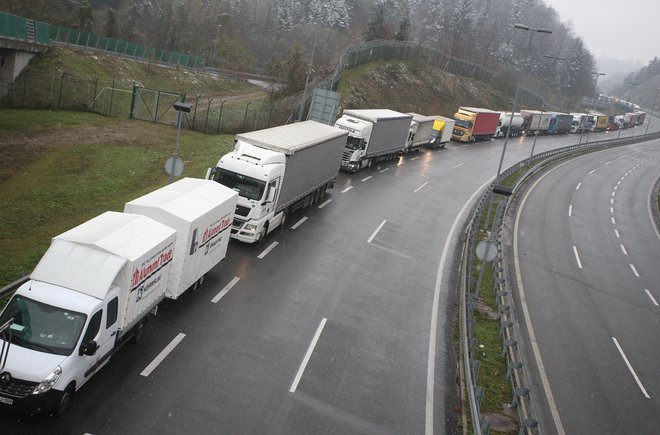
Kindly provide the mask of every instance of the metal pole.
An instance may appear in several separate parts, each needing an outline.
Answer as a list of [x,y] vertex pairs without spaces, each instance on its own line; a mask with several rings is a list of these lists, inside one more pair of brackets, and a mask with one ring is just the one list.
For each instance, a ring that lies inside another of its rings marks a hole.
[[316,38],[315,38],[308,68],[307,72],[305,85],[302,100],[301,106],[299,114],[298,121],[302,121],[302,115],[306,101],[306,97],[308,84],[314,57],[315,50],[316,44]]
[[539,120],[538,127],[535,133],[533,144],[530,154],[529,159],[528,166],[531,165],[532,158],[534,151],[540,127],[541,120],[542,120],[545,108],[542,104],[541,110],[541,114]]
[[656,93],[653,102],[652,106],[651,113],[649,113],[649,119],[647,123],[647,126],[645,131],[645,135],[647,135],[653,114],[653,110],[655,109],[656,100],[659,92],[660,92],[660,88],[656,88]]
[[[181,127],[182,119],[182,113],[181,111],[177,111],[177,132],[174,152],[173,157],[177,156],[179,147],[179,143]],[[172,183],[174,178],[174,158],[172,161],[172,167],[170,173],[169,183]]]
[[[627,102],[630,103],[633,87],[638,84],[636,83],[627,82],[626,84],[628,84],[631,86],[630,89]],[[620,137],[621,129],[620,127],[619,130],[617,138],[619,138]],[[625,113],[624,115],[624,122],[625,120]]]
[[226,100],[222,100],[220,109],[219,114],[218,123],[216,129],[216,134],[219,133],[221,125],[222,114],[224,103],[225,105]]
[[508,126],[499,163],[496,176],[496,182],[500,175],[503,162],[504,156],[508,142],[509,137],[515,111],[515,107],[519,93],[520,87],[520,81],[522,77],[522,73],[520,70],[519,79],[517,81],[516,90],[514,95],[514,99],[511,108],[511,113],[509,126]]

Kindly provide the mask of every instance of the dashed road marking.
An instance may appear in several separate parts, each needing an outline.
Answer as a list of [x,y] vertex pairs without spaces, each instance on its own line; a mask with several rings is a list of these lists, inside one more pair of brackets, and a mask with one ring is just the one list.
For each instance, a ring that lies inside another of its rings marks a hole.
[[305,222],[308,218],[309,217],[303,217],[295,224],[290,228],[294,230],[296,229]]
[[573,248],[574,253],[577,263],[578,267],[581,269],[583,268],[581,263],[577,249],[574,245]]
[[174,349],[181,341],[185,338],[186,334],[180,333],[161,351],[161,353],[139,374],[144,377],[148,377],[158,366]]
[[650,397],[633,368],[624,352],[619,344],[618,340],[614,336],[612,338],[616,346],[626,365],[633,376],[638,386],[646,398],[649,399]]
[[348,187],[341,191],[341,193],[345,193],[351,190],[351,188],[352,190],[354,186],[348,186]]
[[213,303],[217,303],[239,282],[240,278],[237,276],[235,276],[215,297],[210,301]]

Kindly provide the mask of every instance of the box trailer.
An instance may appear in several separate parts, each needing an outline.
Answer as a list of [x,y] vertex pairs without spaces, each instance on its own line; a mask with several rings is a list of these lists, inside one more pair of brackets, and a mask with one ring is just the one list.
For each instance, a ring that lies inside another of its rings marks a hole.
[[436,136],[433,127],[436,120],[432,117],[410,112],[412,113],[407,113],[412,116],[411,124],[410,125],[408,139],[405,144],[402,152],[407,153],[415,150],[419,151],[423,147],[428,145]]
[[433,130],[433,138],[428,145],[431,149],[444,148],[451,139],[452,134],[455,122],[456,120],[437,115],[430,116],[434,119]]
[[488,109],[471,107],[459,107],[459,111],[454,114],[455,124],[452,134],[452,139],[464,142],[484,141],[492,139],[496,132],[500,118],[500,112],[493,111]]

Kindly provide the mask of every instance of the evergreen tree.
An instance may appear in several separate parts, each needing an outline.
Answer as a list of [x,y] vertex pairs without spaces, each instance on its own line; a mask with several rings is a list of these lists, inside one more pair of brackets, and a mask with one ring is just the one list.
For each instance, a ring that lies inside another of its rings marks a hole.
[[117,23],[115,14],[114,10],[109,8],[106,12],[105,24],[104,25],[103,32],[105,36],[115,38],[118,36]]
[[366,30],[365,40],[369,41],[381,39],[385,39],[387,33],[385,27],[385,10],[381,7],[377,9],[372,20],[368,23],[367,32]]

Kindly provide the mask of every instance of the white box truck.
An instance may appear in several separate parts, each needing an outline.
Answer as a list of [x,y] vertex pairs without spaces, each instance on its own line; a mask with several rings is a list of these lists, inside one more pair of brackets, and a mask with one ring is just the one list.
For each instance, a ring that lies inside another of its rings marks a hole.
[[386,109],[363,109],[361,110],[344,110],[341,118],[336,121],[335,126],[348,131],[348,136],[341,159],[341,169],[350,172],[356,172],[361,169],[379,161],[393,159],[405,146],[413,116]]
[[176,299],[189,288],[201,284],[206,273],[225,258],[233,215],[237,202],[238,192],[210,180],[190,178],[184,178],[125,204],[123,212],[147,216],[176,230],[177,234],[172,267],[167,285],[166,298]]
[[215,167],[209,169],[206,177],[237,191],[239,195],[230,236],[240,241],[250,243],[261,240],[270,232],[281,225],[287,214],[315,203],[323,197],[327,189],[333,187],[339,170],[342,150],[346,142],[347,131],[313,121],[305,121],[236,135],[235,149],[221,158]]
[[0,325],[8,325],[11,339],[2,343],[3,347],[10,346],[4,354],[0,387],[0,402],[16,409],[62,414],[67,407],[75,391],[87,382],[109,359],[113,352],[129,339],[142,333],[145,318],[165,296],[176,240],[176,230],[147,217],[115,212],[106,212],[54,238],[49,248],[30,276],[30,280],[18,288],[0,316]]
[[456,120],[437,115],[430,116],[434,119],[432,130],[433,137],[428,146],[433,149],[444,148],[451,138],[454,127],[455,121]]
[[412,116],[412,117],[407,140],[402,151],[404,153],[417,150],[418,152],[423,147],[429,144],[435,137],[433,128],[435,119],[432,117],[410,112],[412,113],[407,113]]

